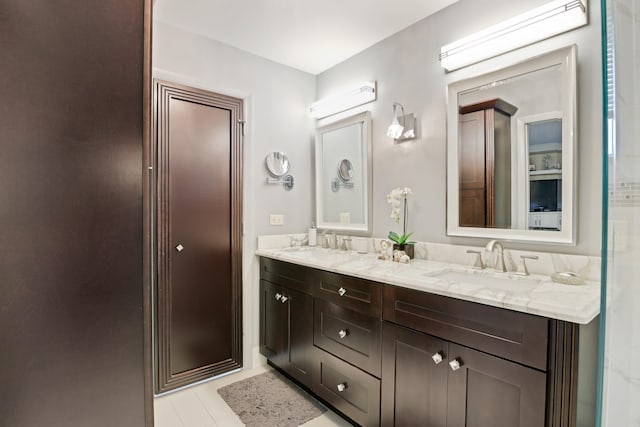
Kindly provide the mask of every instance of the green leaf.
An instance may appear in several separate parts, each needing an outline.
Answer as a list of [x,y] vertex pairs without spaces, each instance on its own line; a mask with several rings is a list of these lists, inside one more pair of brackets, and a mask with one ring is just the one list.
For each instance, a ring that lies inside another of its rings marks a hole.
[[390,231],[388,235],[389,240],[390,240],[397,243],[398,244],[400,244],[400,236],[398,236],[396,232]]
[[401,240],[396,243],[400,244],[406,244],[409,238],[413,233],[414,232],[409,232],[411,233],[404,234],[401,236],[399,236],[399,240]]

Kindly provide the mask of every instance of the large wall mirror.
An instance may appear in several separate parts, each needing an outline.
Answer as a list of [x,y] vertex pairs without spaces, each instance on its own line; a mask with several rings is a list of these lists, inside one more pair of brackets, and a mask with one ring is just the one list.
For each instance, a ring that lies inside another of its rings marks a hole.
[[576,48],[572,46],[515,64],[508,64],[496,71],[453,83],[448,86],[448,111],[447,234],[454,236],[497,238],[563,244],[575,244],[576,213],[575,166],[576,124]]
[[372,178],[371,163],[371,121],[369,112],[364,112],[316,129],[315,155],[316,161],[316,219],[318,228],[360,234],[370,234],[372,229],[371,212],[371,184]]

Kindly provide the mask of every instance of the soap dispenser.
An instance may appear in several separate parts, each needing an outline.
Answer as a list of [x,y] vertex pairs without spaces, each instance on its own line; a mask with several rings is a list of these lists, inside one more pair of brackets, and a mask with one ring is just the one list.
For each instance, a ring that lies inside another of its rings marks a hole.
[[313,221],[311,227],[308,231],[308,245],[311,246],[316,246],[317,242],[317,230]]

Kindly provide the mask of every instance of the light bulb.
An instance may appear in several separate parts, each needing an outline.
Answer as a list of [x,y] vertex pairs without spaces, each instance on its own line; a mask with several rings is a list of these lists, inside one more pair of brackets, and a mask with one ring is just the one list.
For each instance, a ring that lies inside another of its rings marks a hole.
[[389,127],[387,132],[387,136],[394,139],[398,139],[402,134],[404,127],[399,123],[397,118],[394,113],[394,117],[392,123]]

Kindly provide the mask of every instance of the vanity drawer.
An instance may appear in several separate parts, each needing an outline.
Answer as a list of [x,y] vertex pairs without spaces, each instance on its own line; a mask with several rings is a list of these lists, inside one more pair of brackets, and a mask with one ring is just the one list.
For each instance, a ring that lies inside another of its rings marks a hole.
[[547,370],[548,319],[533,315],[437,295],[425,292],[389,285],[384,285],[383,314],[384,319],[419,331],[545,371]]
[[376,376],[380,377],[381,365],[381,322],[380,318],[368,316],[320,299],[314,299],[314,344],[319,347]]
[[283,285],[295,289],[305,291],[311,294],[311,284],[307,279],[311,270],[307,267],[282,261],[261,257],[260,260],[260,278],[276,284]]
[[377,317],[381,317],[381,308],[382,286],[381,284],[352,277],[319,270],[316,270],[313,279],[314,284],[313,289],[314,296],[361,313]]
[[318,396],[363,427],[374,426],[379,426],[380,416],[380,380],[341,360],[315,347],[315,371],[313,375],[313,390]]

